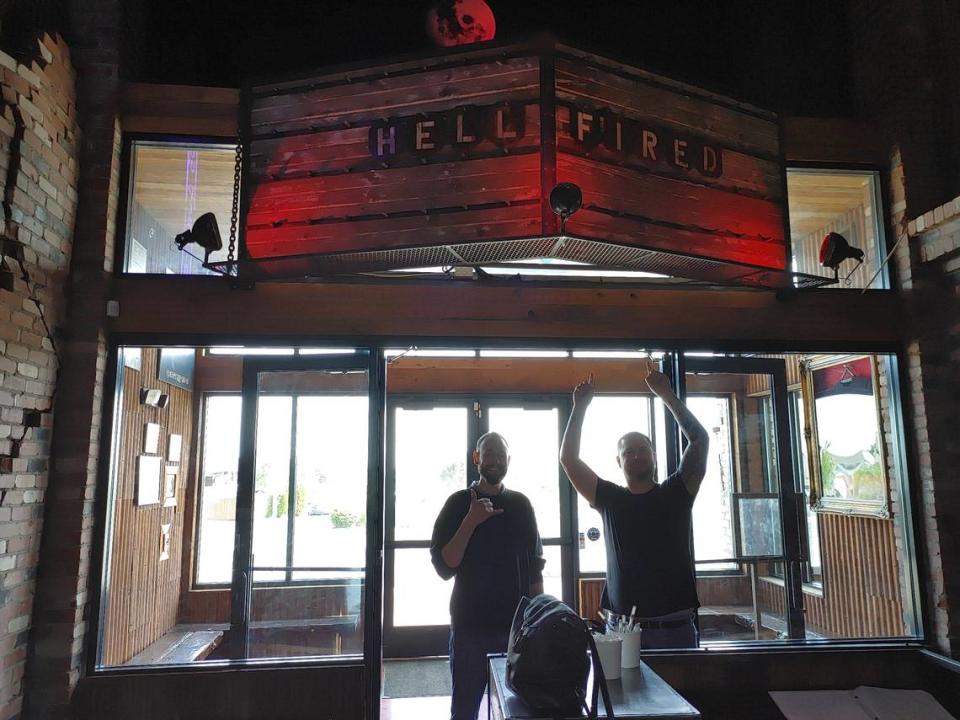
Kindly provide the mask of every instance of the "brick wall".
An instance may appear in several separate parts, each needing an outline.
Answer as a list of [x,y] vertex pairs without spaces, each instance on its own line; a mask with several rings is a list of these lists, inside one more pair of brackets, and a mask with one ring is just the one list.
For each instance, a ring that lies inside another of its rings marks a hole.
[[66,315],[61,343],[61,367],[57,384],[56,417],[51,440],[49,485],[44,508],[44,530],[38,570],[22,717],[28,718],[69,718],[71,696],[83,672],[87,642],[88,615],[94,524],[94,505],[98,471],[106,362],[105,309],[112,267],[119,179],[120,135],[118,119],[120,80],[121,13],[118,0],[69,0],[65,4],[71,35],[71,53],[77,73],[77,108],[83,135],[78,157],[78,198],[71,256]]
[[912,332],[907,341],[908,387],[913,412],[912,435],[917,458],[924,559],[928,570],[924,595],[927,601],[932,637],[939,649],[954,656],[960,655],[960,435],[957,431],[955,418],[960,402],[960,197],[907,222],[902,230],[904,241],[898,251],[898,265],[905,268],[913,313]]
[[4,244],[4,266],[0,268],[0,719],[20,714],[42,526],[44,497],[48,484],[53,397],[59,362],[48,329],[61,324],[66,304],[65,289],[69,265],[77,198],[79,129],[76,110],[74,73],[68,48],[61,38],[45,35],[34,44],[33,52],[18,60],[0,51],[0,87],[3,99],[0,109],[0,180],[3,184],[3,209],[0,231]]
[[956,50],[960,27],[960,8],[940,0],[899,0],[883,3],[866,0],[851,0],[847,5],[852,76],[858,114],[880,127],[893,151],[888,171],[889,240],[898,242],[891,264],[909,314],[908,333],[903,339],[907,436],[915,461],[910,469],[919,543],[917,553],[923,572],[921,589],[930,639],[940,651],[960,656],[960,501],[960,455],[954,418],[960,399],[960,353],[958,349],[960,246],[960,151],[955,139],[960,131],[959,75],[960,57]]

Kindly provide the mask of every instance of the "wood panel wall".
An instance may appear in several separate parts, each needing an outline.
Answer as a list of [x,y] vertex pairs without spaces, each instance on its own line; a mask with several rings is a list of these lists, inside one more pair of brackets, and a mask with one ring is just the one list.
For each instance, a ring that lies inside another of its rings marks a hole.
[[[353,594],[360,593],[355,587],[332,585],[314,586],[310,585],[272,588],[258,588],[254,590],[250,618],[255,621],[266,620],[303,620],[339,616],[358,613],[356,599],[351,600]],[[179,622],[186,624],[195,623],[219,623],[230,622],[230,591],[226,589],[190,590],[181,597]]]
[[[824,579],[822,596],[805,591],[804,600],[808,629],[829,637],[875,637],[902,636],[907,633],[900,596],[898,560],[892,520],[821,513],[819,518]],[[784,594],[781,586],[762,579],[759,590],[762,606],[779,613],[783,612]]]
[[[396,66],[368,69],[246,89],[250,98],[249,195],[245,240],[247,253],[253,258],[391,248],[424,247],[494,239],[537,237],[541,229],[539,130],[540,67],[536,55],[521,57],[487,55],[465,55],[458,62],[425,60],[415,67]],[[408,151],[384,159],[373,155],[370,146],[370,128],[380,120],[404,118],[466,106],[492,107],[506,101],[522,104],[524,134],[504,147],[486,138],[469,147],[469,159],[463,159],[467,147],[439,146],[428,156]]]
[[[900,557],[897,547],[895,520],[821,512],[817,516],[823,572],[823,595],[807,592],[804,596],[808,626],[814,631],[828,636],[857,637],[899,636],[908,632],[903,621]],[[760,593],[767,607],[782,613],[784,596],[782,588],[768,580],[761,580]],[[788,386],[795,387],[801,384],[800,362],[804,356],[791,354],[770,356],[785,359]],[[750,378],[748,392],[754,394],[770,392],[767,376],[757,375]],[[886,415],[881,415],[881,432],[887,445],[885,457],[892,457]],[[882,381],[877,383],[875,392],[881,392]]]
[[[123,374],[117,463],[111,483],[114,498],[112,510],[113,533],[109,538],[109,580],[104,600],[106,607],[102,647],[104,665],[122,664],[151,644],[176,623],[179,597],[187,463],[192,435],[192,411],[193,393],[157,380],[159,349],[145,347],[142,351],[142,367],[140,371],[124,368]],[[159,455],[165,460],[170,433],[180,434],[183,442],[178,474],[176,506],[164,506],[162,495],[160,504],[140,506],[136,505],[137,460],[143,449],[144,426],[148,421],[161,425]],[[163,409],[142,405],[139,400],[140,387],[158,388],[170,396],[169,405]],[[171,545],[168,559],[160,560],[161,524],[171,524]]]
[[567,107],[558,106],[558,181],[575,181],[583,190],[586,206],[566,223],[568,231],[580,237],[612,240],[619,243],[716,258],[780,269],[786,264],[785,214],[785,190],[780,170],[780,141],[776,116],[741,105],[728,104],[690,88],[675,88],[652,76],[580,53],[561,54],[556,61],[556,93],[558,102],[598,111],[607,109],[633,120],[668,128],[682,137],[689,135],[721,149],[723,173],[716,179],[693,169],[662,165],[651,168],[621,160],[600,145],[584,157],[570,133],[571,115]]
[[[701,577],[696,578],[697,594],[702,606],[739,606],[748,605],[752,602],[749,577],[745,575],[727,575],[729,576]],[[604,578],[581,578],[578,583],[578,599],[580,615],[588,620],[599,619],[597,614],[601,607],[600,602],[605,582]]]

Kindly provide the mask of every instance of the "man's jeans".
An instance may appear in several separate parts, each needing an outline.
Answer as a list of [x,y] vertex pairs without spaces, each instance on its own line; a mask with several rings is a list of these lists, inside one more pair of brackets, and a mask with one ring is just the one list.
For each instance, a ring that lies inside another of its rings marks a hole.
[[452,684],[451,720],[476,720],[483,694],[486,688],[488,678],[487,653],[506,653],[509,632],[475,628],[451,628],[449,640],[449,653]]
[[[646,627],[642,629],[641,644],[642,649],[658,649],[697,648],[699,636],[695,622],[696,611],[692,609],[686,609],[661,616],[648,618],[636,618],[637,622],[642,628],[644,624],[654,625],[659,622],[669,622],[671,627]],[[604,610],[607,614],[607,632],[617,632],[616,618],[625,617]]]

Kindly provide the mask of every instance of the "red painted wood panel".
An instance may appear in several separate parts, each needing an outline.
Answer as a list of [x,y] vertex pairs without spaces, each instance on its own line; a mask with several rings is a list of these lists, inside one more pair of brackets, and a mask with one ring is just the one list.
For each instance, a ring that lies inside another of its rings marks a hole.
[[708,138],[720,143],[736,146],[745,152],[764,154],[775,157],[779,155],[779,130],[776,122],[704,99],[698,98],[644,81],[638,77],[627,77],[560,56],[556,68],[557,100],[588,103],[598,107],[606,107],[638,119],[646,119]]
[[452,163],[264,183],[257,187],[247,217],[247,227],[254,228],[285,221],[291,222],[418,210],[536,199],[540,197],[539,178],[540,168],[539,155],[525,155]]
[[785,264],[785,250],[782,244],[745,238],[727,237],[693,229],[666,227],[653,223],[626,218],[614,217],[584,208],[567,222],[566,229],[569,234],[590,239],[601,239],[619,244],[715,258],[772,268],[782,268]]
[[441,110],[465,104],[488,105],[503,100],[537,96],[539,92],[539,63],[536,57],[479,63],[452,68],[428,70],[420,73],[338,85],[313,90],[256,98],[251,113],[251,129],[252,133],[299,131],[310,131],[312,125],[327,125],[344,121],[361,122],[387,117]]
[[561,153],[558,157],[558,180],[578,183],[583,192],[585,206],[596,206],[678,226],[731,233],[751,239],[783,243],[784,231],[780,209],[776,203],[679,180],[664,178]]
[[[259,139],[252,142],[250,149],[250,177],[252,182],[259,183],[265,180],[307,176],[312,172],[327,173],[360,169],[383,168],[383,164],[371,156],[368,143],[369,126],[364,125],[349,129],[319,132],[272,139]],[[503,153],[502,149],[485,139],[469,149],[469,154],[462,148],[440,148],[427,157],[431,164],[457,161],[469,157]],[[526,105],[524,115],[525,135],[512,141],[507,154],[540,146],[539,108],[537,104]]]
[[[586,155],[592,159],[627,168],[639,167],[641,172],[652,172],[659,176],[682,179],[779,201],[785,197],[781,168],[779,164],[769,160],[753,156],[727,148],[722,149],[723,174],[718,177],[707,177],[694,170],[685,170],[665,165],[644,164],[640,157],[625,156],[599,144]],[[557,109],[557,127],[558,149],[569,154],[580,155],[585,154],[571,134],[570,119],[570,107],[560,105]]]
[[[438,68],[438,58],[426,59],[421,67],[403,63],[275,85],[274,94],[263,84],[253,99],[245,244],[250,258],[421,248],[541,236],[541,178],[552,175],[536,150],[540,143],[540,59],[535,55],[496,58],[479,53],[464,56],[464,64]],[[557,180],[577,183],[584,192],[584,208],[567,223],[568,233],[587,239],[781,269],[786,266],[783,181],[779,157],[779,129],[773,115],[614,63],[563,49],[555,64],[557,100],[586,108],[603,109],[689,141],[691,149],[703,142],[722,156],[722,173],[717,177],[661,161],[656,166],[600,146],[589,150],[570,138],[568,106],[557,107]],[[507,100],[524,103],[525,134],[504,149],[487,139],[471,147],[443,147],[427,152],[415,152],[407,139],[400,153],[384,161],[370,154],[369,123],[468,106],[487,106]],[[345,121],[357,126],[323,130]],[[494,261],[495,251],[475,261]]]
[[496,239],[534,237],[540,234],[540,203],[533,203],[511,207],[464,211],[432,215],[423,214],[411,217],[304,225],[288,225],[277,228],[247,229],[247,250],[253,258],[316,253],[333,253],[407,247],[425,247]]

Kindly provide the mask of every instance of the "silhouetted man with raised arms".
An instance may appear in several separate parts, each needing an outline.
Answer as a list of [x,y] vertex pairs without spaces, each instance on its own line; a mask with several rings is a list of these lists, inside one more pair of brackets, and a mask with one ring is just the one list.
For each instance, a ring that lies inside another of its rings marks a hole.
[[651,391],[660,398],[677,421],[688,441],[678,471],[659,484],[656,480],[656,455],[649,437],[638,432],[630,432],[618,439],[617,462],[623,472],[626,487],[601,479],[580,457],[581,432],[586,411],[594,395],[593,375],[574,389],[573,407],[562,442],[560,460],[573,486],[603,516],[607,561],[606,585],[601,602],[603,608],[622,615],[629,615],[635,606],[639,626],[643,628],[642,645],[646,648],[696,647],[697,636],[694,618],[698,604],[690,540],[693,503],[705,474],[709,439],[707,432],[674,393],[666,376],[654,369],[647,374],[646,382]]

